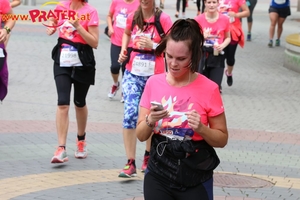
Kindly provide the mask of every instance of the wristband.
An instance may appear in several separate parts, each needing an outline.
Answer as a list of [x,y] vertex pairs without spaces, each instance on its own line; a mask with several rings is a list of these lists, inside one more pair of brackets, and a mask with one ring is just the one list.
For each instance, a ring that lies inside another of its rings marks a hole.
[[4,28],[7,32],[8,35],[11,31],[11,29],[9,27],[5,26]]
[[145,121],[148,127],[153,128],[154,126],[154,125],[150,123],[148,119],[148,115],[146,115],[146,117]]

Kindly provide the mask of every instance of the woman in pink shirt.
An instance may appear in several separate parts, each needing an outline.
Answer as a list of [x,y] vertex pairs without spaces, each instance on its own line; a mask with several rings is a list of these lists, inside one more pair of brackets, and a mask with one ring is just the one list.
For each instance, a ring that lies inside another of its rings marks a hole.
[[[139,0],[113,0],[111,4],[109,12],[107,17],[108,31],[108,35],[110,36],[111,44],[110,54],[111,60],[111,65],[110,69],[113,80],[113,84],[108,94],[108,98],[113,98],[116,94],[120,87],[119,78],[119,72],[122,68],[122,77],[125,71],[125,67],[129,59],[128,59],[121,64],[118,61],[119,55],[121,50],[122,42],[122,38],[126,25],[127,18],[130,13],[135,12],[139,5]],[[132,53],[131,52],[131,44],[129,44],[127,50],[128,54]],[[122,94],[121,102],[124,102]]]
[[233,78],[232,73],[234,67],[235,61],[235,55],[238,43],[241,47],[244,47],[244,35],[240,18],[248,17],[250,14],[250,12],[245,0],[219,0],[220,4],[219,8],[219,12],[227,16],[229,21],[230,21],[230,25],[231,43],[226,47],[224,51],[225,53],[225,57],[227,65],[227,69],[225,71],[228,86],[232,86],[233,82]]
[[69,117],[70,97],[72,84],[74,88],[74,95],[73,100],[75,105],[75,109],[77,122],[77,148],[75,152],[75,158],[86,158],[87,156],[86,141],[85,140],[88,112],[86,104],[86,98],[90,85],[94,85],[95,79],[95,60],[93,50],[93,48],[97,48],[99,37],[99,20],[97,10],[83,0],[70,0],[61,2],[56,6],[56,11],[66,11],[68,17],[56,16],[56,19],[51,19],[46,32],[50,35],[54,34],[57,29],[59,36],[57,45],[52,49],[52,58],[54,61],[54,77],[58,96],[56,118],[56,123],[58,139],[58,147],[51,160],[51,163],[62,163],[68,161],[66,150],[66,143],[69,121]]
[[[4,27],[1,24],[0,31],[0,101],[1,101],[5,98],[7,94],[8,78],[7,58],[7,54],[5,50],[5,43],[7,42],[9,35],[15,24],[14,20],[9,19],[9,20],[3,22]],[[2,22],[2,15],[9,14],[13,14],[13,12],[11,8],[10,3],[8,0],[0,0],[0,22]]]
[[206,0],[204,1],[206,9],[206,12],[196,17],[195,19],[199,24],[202,28],[205,41],[203,47],[204,54],[201,60],[199,68],[199,72],[207,77],[217,83],[221,93],[221,86],[224,70],[224,48],[231,42],[230,35],[230,26],[228,18],[218,12],[219,0]]
[[[228,132],[223,104],[218,85],[204,76],[196,72],[198,68],[202,52],[198,50],[204,44],[204,38],[199,24],[193,19],[177,20],[171,28],[169,33],[162,41],[156,49],[156,54],[159,55],[164,51],[166,55],[166,64],[169,72],[150,77],[146,84],[140,103],[140,109],[136,133],[139,140],[142,141],[148,140],[152,134],[150,157],[144,179],[144,196],[145,200],[213,200],[213,170],[219,165],[220,161],[213,147],[223,147],[227,144],[228,138]],[[161,104],[161,109],[150,102],[154,101]]]
[[[119,62],[122,63],[130,56],[130,60],[127,64],[122,81],[122,88],[124,100],[123,136],[125,149],[128,161],[124,168],[120,172],[119,177],[132,177],[137,175],[136,172],[135,158],[136,154],[136,144],[137,140],[135,132],[137,122],[139,103],[144,87],[149,77],[153,75],[165,72],[164,59],[162,55],[156,56],[154,55],[154,51],[157,45],[161,40],[163,36],[159,32],[155,22],[156,17],[159,16],[159,22],[165,34],[172,25],[171,17],[155,7],[155,0],[140,0],[140,5],[136,12],[131,14],[127,19],[126,27],[123,35],[121,52],[119,58]],[[142,166],[142,172],[146,169],[149,156],[150,144],[150,139],[146,144],[146,149]],[[133,49],[130,55],[126,52],[128,45],[131,41]]]

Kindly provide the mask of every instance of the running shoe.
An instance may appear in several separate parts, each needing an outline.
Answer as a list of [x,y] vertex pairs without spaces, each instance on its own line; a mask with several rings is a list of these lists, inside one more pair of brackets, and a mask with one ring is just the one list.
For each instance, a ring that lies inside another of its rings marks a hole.
[[275,44],[275,46],[278,46],[276,47],[280,46],[280,39],[276,39]]
[[232,74],[228,74],[228,72],[229,71],[225,70],[225,74],[227,78],[227,84],[228,86],[232,86],[233,82],[233,79]]
[[124,100],[123,93],[121,94],[121,98],[120,102],[123,103],[124,103]]
[[268,44],[268,47],[271,47],[269,48],[273,47],[273,40],[270,40]]
[[147,168],[148,163],[150,156],[148,155],[149,156],[144,156],[144,158],[143,163],[141,168],[141,172],[145,172],[145,171]]
[[86,141],[84,140],[80,140],[79,142],[77,138],[77,150],[75,152],[75,158],[81,159],[86,158],[88,153],[87,152]]
[[68,161],[68,159],[66,151],[63,147],[58,147],[54,154],[54,155],[51,160],[51,163],[63,163]]
[[125,166],[121,171],[118,177],[127,178],[129,178],[137,176],[136,169],[136,168],[132,162],[133,160],[131,159]]
[[116,86],[116,84],[112,84],[114,85],[112,86],[110,91],[108,95],[109,98],[113,98],[116,94],[120,87],[120,83],[118,82]]
[[251,41],[251,33],[248,33],[247,36],[247,41]]

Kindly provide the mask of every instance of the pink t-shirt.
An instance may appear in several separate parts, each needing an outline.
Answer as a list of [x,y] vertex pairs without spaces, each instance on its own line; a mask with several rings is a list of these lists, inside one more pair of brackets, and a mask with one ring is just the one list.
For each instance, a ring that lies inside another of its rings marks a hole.
[[[232,12],[238,13],[241,6],[247,2],[244,0],[220,0],[219,3],[220,3],[219,8],[219,12],[220,12],[225,15],[228,16],[227,13],[230,11],[234,11]],[[233,19],[229,19],[231,23],[237,24],[237,25],[241,24],[240,20],[239,18],[235,18]]]
[[7,14],[10,10],[11,8],[9,0],[0,0],[0,22],[2,22],[2,14]]
[[[133,31],[132,28],[132,24],[134,13],[132,13],[127,17],[126,29],[131,30],[132,30],[131,35],[131,40],[133,49],[139,49],[138,45],[137,47],[137,42],[138,42],[141,35],[147,36],[151,38],[154,43],[158,43],[162,40],[158,33],[154,24],[150,24],[144,25],[144,29],[143,31],[139,29],[137,25],[134,26]],[[141,53],[133,51],[132,52],[130,56],[130,61],[127,63],[126,68],[128,70],[132,73],[133,65],[134,64],[136,60],[141,60],[155,62],[154,73],[155,74],[163,73],[165,70],[164,65],[164,61],[162,56],[155,57],[154,55],[150,54]],[[172,22],[170,16],[163,12],[162,11],[160,18],[160,22],[163,29],[166,34],[169,29],[170,29],[173,23]],[[155,19],[154,15],[148,20],[145,22],[150,23],[154,23]],[[142,49],[145,50],[150,50],[151,52],[151,49]],[[148,63],[147,65],[152,65]]]
[[122,39],[124,31],[126,27],[126,23],[128,15],[133,12],[135,12],[139,5],[139,0],[134,0],[133,2],[129,3],[128,3],[123,0],[113,0],[111,4],[109,12],[113,15],[113,24],[114,34],[111,35],[111,43],[117,46],[121,46],[122,44]]
[[216,22],[212,23],[208,22],[206,19],[205,14],[198,15],[195,19],[199,24],[202,27],[203,33],[206,32],[208,36],[209,35],[206,39],[205,43],[214,45],[216,41],[217,42],[220,44],[223,43],[225,36],[226,33],[230,31],[230,25],[228,19],[228,17],[221,14],[219,14],[219,17]]
[[[98,26],[99,24],[99,19],[98,14],[96,9],[91,6],[87,3],[85,3],[85,4],[81,9],[77,10],[77,16],[78,16],[80,20],[79,23],[82,25],[84,29],[88,30],[89,25],[90,26]],[[58,28],[59,33],[59,37],[70,40],[74,42],[77,42],[81,43],[86,44],[85,40],[83,39],[77,31],[68,21],[68,19],[63,19],[61,16],[58,21],[58,25],[60,25]],[[55,10],[66,10],[73,16],[74,12],[76,12],[76,11],[71,10],[70,7],[71,1],[61,1],[63,2],[59,2],[63,5],[58,4]]]
[[[187,120],[187,116],[184,114],[188,111],[195,110],[201,115],[201,121],[204,125],[208,126],[208,117],[213,117],[222,114],[224,110],[222,99],[219,90],[218,85],[204,76],[198,73],[198,77],[194,81],[186,86],[182,87],[176,87],[170,86],[166,80],[166,75],[164,72],[163,74],[155,75],[149,78],[147,82],[143,93],[140,102],[140,106],[145,108],[150,109],[151,105],[150,102],[155,101],[161,103],[169,112],[170,116],[161,120],[156,123],[154,130],[155,133],[159,133],[159,130],[166,128],[189,128]],[[201,140],[203,139],[200,135],[195,133],[192,139],[195,140]]]

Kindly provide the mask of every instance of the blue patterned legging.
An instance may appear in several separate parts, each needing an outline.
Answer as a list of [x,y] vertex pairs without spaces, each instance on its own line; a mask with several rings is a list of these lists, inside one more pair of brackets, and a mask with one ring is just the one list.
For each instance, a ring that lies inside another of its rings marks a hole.
[[124,75],[122,81],[122,86],[124,102],[124,111],[123,128],[130,129],[135,129],[137,124],[139,105],[140,100],[145,86],[149,76],[138,76],[131,73],[127,70],[125,70]]

